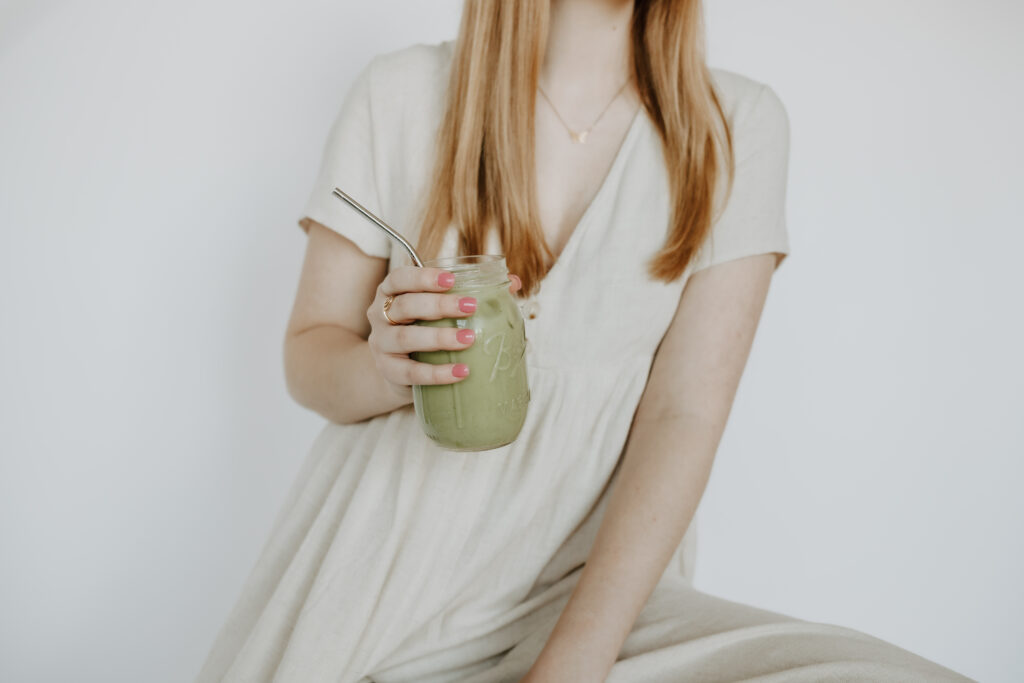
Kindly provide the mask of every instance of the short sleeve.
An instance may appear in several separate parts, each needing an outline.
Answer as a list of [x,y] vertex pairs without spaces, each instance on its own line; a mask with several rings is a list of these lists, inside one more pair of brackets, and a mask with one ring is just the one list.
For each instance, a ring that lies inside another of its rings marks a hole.
[[308,232],[308,218],[348,238],[368,255],[383,258],[390,257],[390,238],[382,231],[332,193],[335,186],[346,192],[372,212],[387,220],[382,214],[378,178],[381,171],[374,140],[374,119],[371,100],[371,62],[357,77],[349,88],[340,110],[329,131],[322,155],[320,168],[311,193],[303,210],[299,225]]
[[781,101],[770,87],[763,86],[753,103],[737,113],[732,132],[736,165],[733,185],[724,208],[713,225],[709,236],[695,256],[693,272],[724,262],[761,253],[776,253],[780,255],[776,263],[776,270],[790,253],[786,217],[786,198],[790,136],[788,116]]

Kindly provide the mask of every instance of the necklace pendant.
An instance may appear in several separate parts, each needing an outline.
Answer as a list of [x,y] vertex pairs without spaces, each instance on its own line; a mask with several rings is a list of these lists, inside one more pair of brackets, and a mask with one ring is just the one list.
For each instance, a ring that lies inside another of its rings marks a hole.
[[586,144],[586,140],[589,130],[585,130],[580,132],[570,131],[571,136],[574,142],[582,144]]

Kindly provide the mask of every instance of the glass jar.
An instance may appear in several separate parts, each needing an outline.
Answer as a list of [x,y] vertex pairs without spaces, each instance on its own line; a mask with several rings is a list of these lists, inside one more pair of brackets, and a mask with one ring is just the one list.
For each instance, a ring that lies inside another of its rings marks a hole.
[[454,273],[455,281],[447,293],[477,298],[476,311],[465,318],[447,318],[436,320],[418,320],[414,324],[433,327],[449,327],[474,329],[476,337],[472,345],[462,350],[421,351],[410,353],[411,359],[432,364],[465,363],[470,369],[469,376],[452,384],[413,386],[414,406],[425,434],[445,449],[459,451],[482,451],[506,445],[517,437],[524,423],[530,398],[525,355],[526,349],[525,324],[516,300],[508,289],[510,282],[504,255],[470,255],[439,258],[424,262],[424,266],[442,268]]

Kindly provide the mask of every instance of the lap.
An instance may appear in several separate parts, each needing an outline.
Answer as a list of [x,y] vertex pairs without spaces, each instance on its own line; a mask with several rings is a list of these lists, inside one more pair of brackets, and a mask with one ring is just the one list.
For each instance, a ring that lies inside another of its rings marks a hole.
[[[714,596],[696,589],[681,578],[665,577],[652,594],[620,652],[620,656],[606,680],[610,683],[652,683],[757,681],[761,683],[799,683],[805,681],[861,681],[902,683],[971,680],[909,651],[855,629],[806,620]],[[537,658],[557,620],[562,604],[534,613],[528,628],[520,629],[517,642],[502,652],[479,651],[479,657],[469,658],[472,648],[466,649],[464,664],[428,675],[421,669],[416,680],[467,683],[517,683]],[[384,676],[372,680],[391,683],[395,678]]]

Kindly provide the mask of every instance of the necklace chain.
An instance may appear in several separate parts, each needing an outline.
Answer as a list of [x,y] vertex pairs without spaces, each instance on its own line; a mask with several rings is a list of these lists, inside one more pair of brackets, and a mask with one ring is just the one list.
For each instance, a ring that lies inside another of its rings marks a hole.
[[538,89],[541,94],[564,127],[565,127],[573,141],[577,143],[585,143],[588,135],[599,122],[607,111],[623,92],[632,79],[630,76],[622,85],[611,99],[605,106],[595,120],[587,128],[580,131],[576,131],[571,128],[562,116],[554,104],[538,82]]

